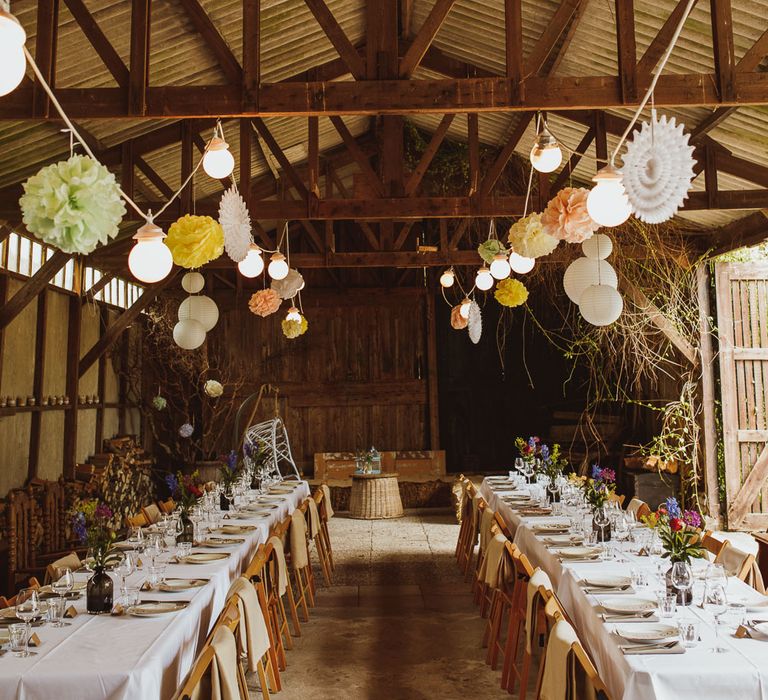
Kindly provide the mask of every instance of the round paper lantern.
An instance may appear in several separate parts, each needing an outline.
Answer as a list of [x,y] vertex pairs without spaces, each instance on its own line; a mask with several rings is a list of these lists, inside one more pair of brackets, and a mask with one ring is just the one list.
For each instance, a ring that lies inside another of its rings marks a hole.
[[571,263],[565,273],[563,281],[565,291],[570,300],[574,303],[580,303],[581,295],[588,286],[602,284],[616,288],[618,281],[615,271],[606,260],[594,260],[587,258],[578,258]]
[[506,255],[507,254],[501,253],[496,255],[490,266],[491,275],[497,280],[501,280],[510,276],[511,272],[511,268]]
[[271,278],[275,280],[282,280],[288,275],[289,269],[285,256],[278,252],[272,255],[268,267],[268,273]]
[[264,268],[264,262],[261,249],[255,244],[251,243],[245,258],[238,263],[238,270],[244,277],[253,278],[261,274]]
[[193,319],[199,322],[203,327],[205,332],[211,331],[218,321],[219,313],[218,308],[214,301],[209,297],[204,295],[198,296],[190,296],[182,302],[179,308],[178,315],[180,320],[189,319]]
[[129,253],[128,266],[132,274],[139,280],[146,283],[155,283],[167,277],[173,266],[172,254],[164,243],[165,235],[160,228],[148,221],[145,225],[140,228],[134,236],[136,243]]
[[584,256],[592,260],[605,259],[612,253],[613,247],[612,239],[608,236],[604,234],[594,234],[593,236],[582,243],[582,249]]
[[181,284],[183,289],[190,294],[196,294],[204,288],[205,284],[205,280],[202,274],[198,272],[188,272],[182,277]]
[[589,323],[596,326],[606,326],[611,324],[619,318],[623,310],[623,300],[621,295],[614,287],[604,284],[588,286],[582,294],[579,306],[580,311],[584,319]]
[[197,348],[205,341],[206,335],[205,329],[199,321],[190,318],[186,318],[180,321],[174,326],[173,333],[173,338],[177,345],[183,349],[190,350]]
[[26,39],[25,31],[14,15],[0,7],[0,64],[3,68],[0,72],[0,96],[6,95],[15,89],[21,82],[25,74],[26,60],[23,49]]
[[203,169],[209,176],[215,179],[223,179],[229,177],[233,172],[235,163],[234,158],[229,149],[228,145],[224,139],[217,137],[213,137],[210,142],[203,158]]

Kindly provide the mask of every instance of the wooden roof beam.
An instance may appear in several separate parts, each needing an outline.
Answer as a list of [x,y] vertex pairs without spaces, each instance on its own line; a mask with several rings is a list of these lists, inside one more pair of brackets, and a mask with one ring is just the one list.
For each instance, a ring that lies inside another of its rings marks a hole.
[[626,102],[633,102],[637,100],[637,70],[634,4],[634,0],[615,0],[615,16],[617,41],[618,73],[620,78],[622,99]]
[[323,0],[305,0],[305,3],[310,10],[341,58],[348,70],[357,80],[365,79],[365,64],[357,50],[350,41],[330,10]]
[[638,62],[637,67],[637,73],[640,75],[647,75],[653,72],[658,62],[664,54],[687,7],[688,0],[678,0],[677,4],[654,38],[648,46],[642,57]]
[[730,0],[710,0],[713,45],[716,83],[721,100],[726,101],[732,100],[736,97],[734,45],[733,24]]
[[[150,0],[132,0],[131,7],[130,56],[128,98],[128,114],[139,117],[146,115],[149,78],[150,30],[151,21]],[[71,110],[64,106],[70,117],[77,117],[82,115],[71,114]]]
[[283,172],[290,180],[299,193],[302,199],[306,201],[309,195],[308,191],[303,181],[281,148],[263,120],[257,117],[252,120],[253,127],[266,144],[272,154],[278,162]]
[[399,65],[399,74],[401,78],[409,78],[420,63],[454,4],[457,0],[436,0],[423,24],[407,50]]

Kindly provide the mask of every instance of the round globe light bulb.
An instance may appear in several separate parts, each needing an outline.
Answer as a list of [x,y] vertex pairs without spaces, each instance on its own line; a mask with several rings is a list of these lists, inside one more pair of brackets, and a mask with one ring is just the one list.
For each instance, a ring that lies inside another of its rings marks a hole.
[[286,261],[285,256],[280,253],[276,253],[271,256],[271,260],[268,267],[268,273],[273,280],[282,280],[288,275],[289,267]]
[[483,291],[489,290],[494,285],[494,279],[490,271],[487,267],[483,267],[478,270],[475,280],[475,284],[477,288]]
[[128,260],[129,271],[140,281],[146,283],[155,283],[165,278],[170,272],[173,266],[173,259],[171,251],[164,243],[165,235],[161,229],[153,223],[147,222],[133,237],[136,242],[129,255]]
[[550,173],[557,169],[562,163],[562,152],[560,146],[556,141],[542,145],[537,141],[532,148],[530,154],[530,160],[533,168],[542,173]]
[[292,321],[301,322],[301,316],[299,310],[295,306],[291,306],[288,310],[285,321]]
[[525,274],[531,271],[535,265],[535,259],[522,256],[513,251],[509,257],[509,263],[511,270],[518,274]]
[[596,183],[587,197],[587,210],[590,216],[597,224],[607,227],[617,226],[625,222],[631,214],[631,207],[623,185],[621,173],[613,167],[609,165],[599,171],[592,180]]
[[264,262],[261,250],[258,246],[252,243],[249,247],[246,257],[238,263],[238,270],[244,277],[253,278],[261,274],[264,268]]
[[460,306],[459,313],[462,318],[468,319],[471,305],[471,301],[466,297],[462,302]]
[[26,40],[26,32],[16,18],[7,11],[0,9],[0,67],[0,97],[8,94],[14,90],[21,82],[25,74],[26,66],[26,59],[23,48]]
[[217,179],[223,179],[229,177],[233,172],[235,163],[234,158],[228,148],[228,144],[222,139],[218,137],[214,137],[209,144],[208,148],[203,158],[203,170],[211,177]]
[[510,276],[511,268],[506,255],[502,253],[498,253],[494,258],[490,266],[490,274],[497,280],[501,280]]
[[452,268],[443,272],[440,278],[440,283],[442,287],[446,288],[450,288],[455,282],[455,274]]

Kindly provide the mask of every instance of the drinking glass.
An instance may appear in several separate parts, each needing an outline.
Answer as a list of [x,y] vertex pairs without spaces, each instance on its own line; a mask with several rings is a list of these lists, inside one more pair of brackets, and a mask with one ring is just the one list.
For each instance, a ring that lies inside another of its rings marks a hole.
[[120,561],[115,568],[115,572],[120,576],[120,590],[123,595],[126,587],[126,578],[134,572],[135,566],[134,556],[132,552],[125,551]]
[[25,657],[29,656],[29,652],[27,642],[27,625],[22,623],[17,623],[9,625],[9,636],[10,646],[13,656],[18,657]]
[[672,584],[680,593],[680,599],[683,605],[686,605],[687,593],[691,588],[693,584],[693,573],[690,565],[686,562],[678,562],[673,562],[670,578]]
[[49,599],[48,604],[48,619],[52,624],[53,627],[59,628],[65,625],[63,617],[65,608],[65,600],[62,596]]
[[657,600],[659,611],[659,617],[667,619],[675,616],[677,604],[677,596],[674,594],[669,595],[664,592],[659,593]]
[[30,623],[38,614],[40,609],[38,591],[33,588],[25,588],[20,591],[17,596],[16,616],[24,622],[26,626],[25,650],[23,656],[29,656],[28,642],[31,630]]
[[711,650],[715,653],[722,653],[727,650],[721,646],[720,641],[719,629],[720,625],[720,618],[728,609],[727,597],[723,586],[716,583],[712,585],[707,585],[704,598],[704,608],[713,615],[715,620],[715,647]]
[[678,624],[678,630],[680,641],[683,647],[688,648],[694,647],[698,644],[699,638],[699,625],[698,621],[688,619],[686,620],[681,620]]
[[231,508],[235,496],[234,489],[232,484],[227,484],[222,490],[222,494]]
[[57,594],[61,600],[63,606],[64,596],[72,590],[74,586],[74,578],[71,569],[67,568],[59,569],[59,578],[51,583],[51,588],[53,592]]
[[145,552],[150,558],[152,567],[153,565],[154,567],[156,559],[163,551],[163,547],[162,536],[158,533],[154,533],[149,536],[147,544],[145,548]]
[[603,542],[605,541],[605,527],[611,522],[604,508],[597,508],[594,513],[594,522],[600,529],[600,541]]
[[188,542],[178,542],[177,545],[177,556],[179,559],[183,559],[188,556],[191,552],[192,548],[192,543]]

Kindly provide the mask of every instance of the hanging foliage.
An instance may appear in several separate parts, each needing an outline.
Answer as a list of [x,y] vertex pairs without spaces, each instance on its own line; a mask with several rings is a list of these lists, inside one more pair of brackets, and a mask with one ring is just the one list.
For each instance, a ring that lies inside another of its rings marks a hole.
[[224,245],[224,233],[221,225],[212,218],[207,216],[187,215],[183,216],[170,226],[165,242],[173,256],[174,263],[184,268],[191,269],[198,268],[217,258],[223,253]]
[[484,262],[488,264],[492,263],[496,255],[506,253],[506,249],[502,242],[494,238],[490,238],[479,245],[477,249],[478,253]]

